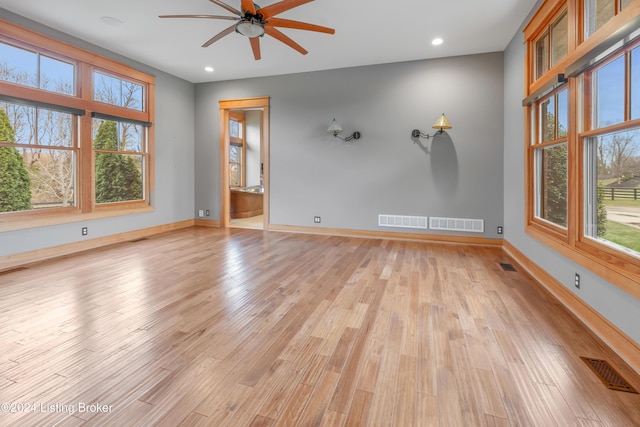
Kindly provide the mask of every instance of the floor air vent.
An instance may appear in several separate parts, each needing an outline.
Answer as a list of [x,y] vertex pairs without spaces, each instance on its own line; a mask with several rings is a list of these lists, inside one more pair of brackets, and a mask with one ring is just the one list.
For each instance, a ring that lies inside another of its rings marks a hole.
[[482,233],[484,232],[484,220],[478,219],[449,218],[435,217],[431,217],[429,223],[429,228],[434,230],[455,231],[475,232]]
[[506,263],[499,263],[499,264],[504,271],[514,272],[517,271],[513,266],[513,265]]
[[379,226],[390,227],[411,228],[428,229],[428,218],[420,216],[413,216],[393,215],[379,214],[378,224]]
[[620,391],[638,394],[638,392],[625,380],[621,377],[609,363],[603,360],[580,357],[585,362],[604,384],[608,388],[612,390]]

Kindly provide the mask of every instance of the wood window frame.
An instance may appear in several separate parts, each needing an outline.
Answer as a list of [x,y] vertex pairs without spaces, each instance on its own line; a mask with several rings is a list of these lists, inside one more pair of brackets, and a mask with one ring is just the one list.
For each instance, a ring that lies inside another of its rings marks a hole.
[[[523,31],[527,45],[527,55],[525,59],[525,81],[528,94],[538,91],[542,87],[548,85],[549,81],[554,81],[568,63],[568,59],[577,46],[578,29],[576,25],[575,18],[578,8],[578,0],[548,0],[540,7]],[[565,12],[567,16],[567,54],[564,59],[559,59],[552,66],[551,55],[551,38],[553,26]],[[547,70],[537,76],[536,63],[536,51],[535,47],[538,40],[545,35],[549,38],[549,47],[546,53]]]
[[[595,135],[596,131],[581,131],[590,128],[590,118],[586,108],[582,108],[591,96],[591,86],[579,77],[605,52],[609,54],[631,34],[635,37],[640,31],[640,1],[632,2],[586,40],[579,39],[583,27],[582,2],[577,0],[548,0],[542,4],[524,30],[527,53],[525,57],[525,98],[523,102],[525,118],[525,232],[566,257],[598,275],[636,298],[640,298],[640,259],[584,235],[584,148],[584,138]],[[536,138],[535,119],[537,101],[566,82],[569,88],[568,171],[568,224],[566,233],[533,219],[534,213],[535,172],[533,168],[533,147]],[[566,6],[568,13],[568,56],[552,67],[539,78],[535,79],[535,40],[545,32]],[[631,126],[629,122],[607,128],[623,129]],[[635,120],[633,124],[640,124],[640,120]]]
[[[76,66],[75,77],[75,95],[66,95],[4,81],[0,81],[0,94],[29,102],[46,104],[84,111],[78,118],[79,123],[75,137],[78,145],[78,155],[76,160],[77,180],[75,200],[77,206],[70,208],[60,208],[0,213],[0,232],[74,222],[113,216],[152,211],[153,207],[150,197],[155,190],[154,141],[154,128],[153,123],[155,108],[154,88],[155,84],[155,77],[135,69],[119,62],[55,39],[4,20],[0,19],[0,41],[72,63]],[[97,113],[127,121],[130,120],[147,123],[147,165],[143,175],[144,200],[113,203],[96,207],[94,189],[94,155],[92,145],[92,113]],[[93,71],[101,72],[143,85],[144,91],[142,112],[93,100]]]
[[[554,238],[567,243],[569,238],[568,228],[555,223],[538,215],[536,200],[540,195],[538,195],[539,187],[537,176],[537,153],[541,150],[563,144],[567,144],[567,149],[569,149],[568,137],[558,137],[557,132],[558,105],[557,96],[562,90],[569,90],[565,84],[561,86],[533,103],[530,108],[530,122],[536,125],[532,127],[530,139],[531,142],[527,148],[526,158],[527,166],[526,170],[532,174],[531,190],[527,194],[528,199],[528,204],[534,208],[527,211],[527,225],[530,227],[554,236]],[[550,98],[554,98],[554,134],[553,138],[546,140],[542,137],[541,132],[542,125],[540,117],[540,104]],[[570,215],[568,202],[569,194],[567,194],[567,222]],[[569,176],[567,176],[567,189],[569,186]]]
[[[526,164],[525,170],[530,184],[526,192],[527,204],[530,208],[527,211],[527,219],[526,223],[529,228],[549,235],[558,241],[568,243],[569,239],[569,235],[568,231],[570,211],[569,194],[567,194],[567,227],[563,227],[537,215],[537,209],[536,198],[538,197],[537,158],[536,153],[540,150],[566,143],[568,151],[568,160],[570,157],[570,146],[568,142],[568,136],[557,138],[557,125],[554,128],[554,138],[544,141],[540,134],[541,128],[539,109],[540,104],[551,97],[557,97],[556,95],[563,90],[567,90],[569,95],[569,89],[568,85],[562,85],[549,93],[532,104],[528,110],[529,123],[531,124],[530,141],[525,154]],[[557,124],[557,100],[554,103],[554,115]],[[567,182],[568,193],[569,187],[570,174],[568,171]],[[572,118],[569,113],[569,120]],[[569,170],[569,163],[566,168]]]
[[[585,29],[586,25],[584,21],[584,17],[586,12],[585,0],[581,0],[583,1],[578,2],[580,18],[579,27],[578,39],[581,43],[587,40],[599,31],[596,31],[588,37],[586,35],[586,31]],[[614,18],[623,11],[621,8],[621,0],[614,0],[614,14],[612,19]],[[607,24],[605,23],[603,26]]]
[[[640,36],[636,40],[607,56],[602,62],[588,70],[580,76],[584,87],[582,104],[584,105],[584,121],[586,130],[578,135],[578,159],[582,166],[578,168],[579,185],[583,191],[579,192],[578,204],[581,208],[578,220],[578,230],[576,243],[577,248],[599,259],[619,260],[628,272],[640,276],[640,256],[636,257],[624,252],[584,234],[585,226],[584,211],[586,178],[585,153],[585,141],[590,138],[627,130],[640,129],[640,119],[631,119],[630,79],[631,61],[630,55],[632,50],[640,48]],[[593,106],[592,75],[600,68],[620,58],[624,56],[625,80],[624,122],[596,128],[592,123],[593,111],[586,106]]]
[[229,142],[230,146],[232,145],[239,146],[241,150],[240,157],[241,155],[240,166],[240,185],[237,187],[241,188],[245,187],[246,181],[246,135],[245,116],[243,112],[239,111],[229,111],[229,121],[233,120],[241,124],[241,129],[242,129],[240,138],[234,137],[229,133]]

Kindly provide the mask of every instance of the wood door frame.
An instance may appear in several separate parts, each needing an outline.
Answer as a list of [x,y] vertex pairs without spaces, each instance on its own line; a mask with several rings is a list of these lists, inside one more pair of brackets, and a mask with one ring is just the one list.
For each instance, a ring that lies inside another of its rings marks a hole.
[[261,136],[262,139],[261,144],[263,152],[263,177],[264,183],[263,206],[263,229],[267,231],[269,222],[269,109],[270,97],[266,96],[264,97],[223,100],[219,100],[220,124],[220,210],[219,216],[220,220],[220,227],[225,228],[229,227],[230,221],[229,164],[229,114],[231,110],[256,109],[262,109]]

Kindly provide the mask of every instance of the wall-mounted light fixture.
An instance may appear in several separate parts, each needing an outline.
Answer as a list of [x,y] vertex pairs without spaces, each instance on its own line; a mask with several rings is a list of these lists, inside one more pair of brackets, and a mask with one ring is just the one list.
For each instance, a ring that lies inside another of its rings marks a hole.
[[451,129],[452,127],[450,123],[446,117],[443,113],[436,121],[432,127],[438,130],[432,135],[424,134],[418,129],[414,129],[410,135],[414,138],[425,138],[427,139],[432,138],[444,132],[444,129]]
[[334,117],[331,123],[327,130],[327,132],[331,134],[335,137],[340,139],[344,141],[350,141],[353,139],[359,139],[362,134],[358,131],[353,132],[352,134],[344,138],[338,135],[343,132],[342,127],[338,123]]

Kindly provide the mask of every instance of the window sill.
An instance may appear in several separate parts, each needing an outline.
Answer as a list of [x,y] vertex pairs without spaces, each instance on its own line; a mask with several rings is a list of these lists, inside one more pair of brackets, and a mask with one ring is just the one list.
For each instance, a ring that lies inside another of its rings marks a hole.
[[6,232],[71,223],[76,222],[93,220],[117,216],[129,215],[154,211],[153,207],[145,204],[144,206],[140,206],[125,208],[121,206],[117,209],[99,209],[90,213],[82,213],[75,210],[71,213],[67,212],[63,213],[51,213],[39,212],[26,218],[14,219],[8,217],[4,218],[0,215],[0,232]]

